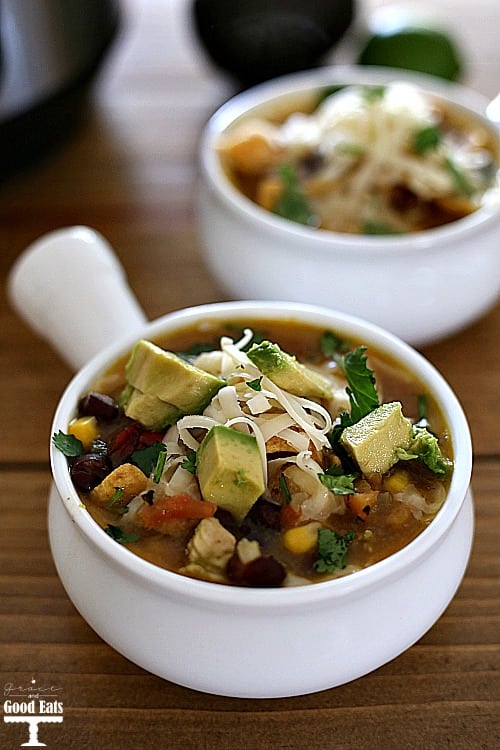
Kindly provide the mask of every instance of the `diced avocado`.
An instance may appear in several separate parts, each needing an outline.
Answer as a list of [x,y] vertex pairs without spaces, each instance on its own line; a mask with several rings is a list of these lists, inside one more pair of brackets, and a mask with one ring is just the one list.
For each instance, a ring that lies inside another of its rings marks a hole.
[[295,357],[281,350],[278,345],[268,341],[264,341],[253,346],[247,353],[250,360],[258,367],[261,372],[281,388],[295,395],[311,399],[332,398],[332,387],[328,379],[312,369],[297,361]]
[[397,448],[407,449],[411,443],[413,431],[411,422],[403,416],[401,403],[393,402],[381,405],[353,425],[345,428],[340,439],[341,444],[356,461],[363,474],[378,473],[385,474],[397,461]]
[[203,498],[230,512],[238,522],[242,521],[258,498],[264,493],[265,485],[260,452],[255,437],[222,425],[216,425],[209,430],[197,453],[196,472]]
[[140,340],[135,346],[125,367],[127,382],[142,393],[152,395],[158,399],[175,407],[183,414],[200,413],[208,404],[220,388],[225,385],[225,381],[192,365],[173,353],[164,350],[149,341]]
[[128,395],[128,399],[124,407],[125,414],[130,418],[140,422],[149,429],[158,430],[162,429],[176,422],[183,413],[171,404],[163,401],[151,394],[146,394],[132,387]]

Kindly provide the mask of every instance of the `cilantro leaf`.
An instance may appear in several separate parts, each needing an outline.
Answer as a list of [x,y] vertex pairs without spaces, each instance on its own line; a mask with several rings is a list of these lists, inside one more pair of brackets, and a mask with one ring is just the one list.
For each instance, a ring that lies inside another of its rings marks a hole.
[[386,235],[400,234],[404,233],[398,230],[397,230],[382,222],[378,222],[368,220],[363,223],[362,228],[362,233],[369,235]]
[[199,343],[195,343],[193,344],[185,350],[176,352],[178,356],[182,359],[191,363],[198,356],[203,353],[210,352],[218,349],[218,342],[201,342]]
[[320,89],[319,94],[318,92],[318,97],[315,108],[317,108],[328,98],[339,91],[345,88],[345,85],[329,85]]
[[368,368],[367,364],[366,347],[360,346],[356,350],[349,352],[343,357],[336,360],[344,372],[348,382],[347,392],[351,409],[350,413],[345,411],[340,414],[339,423],[334,426],[329,438],[332,448],[340,459],[346,472],[354,473],[357,467],[340,442],[340,438],[344,429],[354,424],[380,405],[378,394],[376,390],[376,381],[373,371]]
[[338,336],[331,331],[325,331],[321,336],[320,341],[320,345],[322,353],[336,362],[339,366],[343,367],[341,360],[343,354],[344,354],[349,350],[350,346],[348,342],[339,338]]
[[196,458],[197,454],[196,451],[189,451],[184,461],[182,463],[180,467],[187,471],[194,475],[195,475],[196,471]]
[[145,475],[149,477],[154,468],[157,465],[159,454],[165,451],[165,445],[162,441],[157,441],[145,448],[136,450],[132,453],[131,458],[132,463],[142,470]]
[[58,433],[53,435],[52,440],[55,447],[63,453],[67,457],[76,457],[84,454],[84,450],[83,445],[81,441],[73,435],[64,433],[60,429]]
[[444,163],[447,170],[452,179],[456,190],[460,193],[470,197],[474,194],[474,190],[464,174],[450,158],[446,158]]
[[284,474],[280,474],[279,478],[279,482],[280,492],[286,505],[288,505],[291,501],[291,496],[289,488],[287,482],[286,478]]
[[441,140],[441,131],[437,125],[428,125],[414,133],[412,141],[412,148],[415,153],[422,154],[437,147]]
[[335,531],[325,528],[321,528],[318,532],[318,557],[313,566],[316,571],[320,573],[327,573],[335,571],[337,569],[342,569],[346,567],[346,559],[349,546],[352,541],[355,537],[355,533],[351,531],[341,536]]
[[115,541],[122,544],[131,543],[140,540],[140,535],[136,533],[125,533],[121,527],[116,525],[108,524],[104,529],[107,534]]
[[282,164],[279,170],[279,174],[283,183],[284,190],[275,205],[273,212],[280,216],[305,225],[312,225],[314,217],[308,202],[300,188],[295,167],[291,163]]
[[124,488],[118,487],[114,487],[114,493],[108,503],[107,502],[108,507],[112,507],[114,504],[120,500],[124,493]]
[[427,417],[427,398],[425,394],[419,394],[417,398],[418,410],[418,420],[415,425],[416,427],[429,428],[429,423]]
[[379,99],[383,98],[386,92],[386,86],[382,85],[374,85],[372,86],[364,86],[362,90],[362,96],[366,103],[371,103]]
[[434,473],[439,476],[443,477],[447,475],[453,463],[443,455],[439,446],[437,437],[427,430],[426,428],[413,426],[413,439],[410,445],[406,450],[400,448],[397,452],[398,460],[406,460],[419,459]]
[[247,385],[252,389],[256,391],[261,391],[262,387],[261,383],[262,379],[261,377],[258,378],[251,381],[247,381]]
[[355,350],[346,354],[343,359],[343,368],[348,382],[348,386],[346,390],[349,397],[351,409],[350,417],[352,425],[372,411],[380,405],[378,394],[376,388],[376,381],[373,371],[368,368],[367,364],[366,347],[360,346]]
[[159,483],[162,475],[165,464],[167,453],[166,446],[164,446],[164,450],[160,449],[158,453],[156,463],[154,467],[153,474],[153,482]]
[[353,494],[355,491],[354,486],[354,482],[358,475],[358,473],[346,474],[342,468],[337,466],[332,466],[324,473],[317,475],[321,483],[336,495],[344,495]]

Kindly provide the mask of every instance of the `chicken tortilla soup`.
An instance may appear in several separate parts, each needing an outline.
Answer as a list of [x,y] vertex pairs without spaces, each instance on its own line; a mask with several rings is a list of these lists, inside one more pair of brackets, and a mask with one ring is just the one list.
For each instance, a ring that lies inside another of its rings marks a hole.
[[269,102],[235,121],[219,138],[217,149],[224,170],[236,188],[248,198],[272,213],[309,227],[351,234],[386,235],[415,232],[443,225],[469,215],[482,206],[499,201],[498,134],[465,109],[452,105],[408,83],[395,82],[385,86],[338,86],[287,98]]
[[73,484],[92,517],[116,543],[156,565],[193,578],[235,586],[272,587],[308,584],[354,573],[402,549],[428,526],[445,500],[453,466],[452,446],[445,420],[430,392],[398,363],[357,341],[345,340],[339,333],[292,320],[237,320],[226,323],[210,319],[153,341],[139,340],[130,353],[107,370],[80,399],[74,419],[52,438],[57,448],[65,454]]

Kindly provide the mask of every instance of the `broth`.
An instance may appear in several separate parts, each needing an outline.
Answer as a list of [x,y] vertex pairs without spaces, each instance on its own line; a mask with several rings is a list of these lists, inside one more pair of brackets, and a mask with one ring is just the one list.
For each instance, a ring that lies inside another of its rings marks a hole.
[[[352,573],[395,553],[424,530],[444,502],[451,471],[438,475],[419,459],[396,460],[387,471],[367,473],[352,467],[352,460],[329,437],[313,446],[312,437],[305,451],[291,446],[286,429],[266,442],[268,485],[241,519],[217,503],[209,518],[196,513],[211,506],[201,492],[200,456],[188,471],[183,462],[193,459],[193,449],[182,440],[201,444],[209,427],[200,427],[198,416],[184,433],[185,416],[162,430],[143,427],[120,408],[104,418],[93,416],[97,431],[82,457],[68,458],[71,471],[90,455],[100,455],[105,466],[102,484],[94,478],[88,492],[80,489],[81,499],[96,522],[132,552],[161,567],[218,583],[253,586],[300,585]],[[158,339],[155,344],[171,352],[190,352],[190,363],[203,370],[219,354],[198,352],[219,345],[222,337],[229,337],[228,353],[250,327],[253,334],[252,342],[271,341],[333,386],[334,398],[317,398],[318,408],[329,412],[334,426],[347,405],[344,370],[349,353],[362,354],[362,342],[340,342],[342,354],[325,354],[324,331],[294,320],[272,321],[264,319],[248,321],[241,319],[223,324],[214,320],[176,331]],[[445,420],[430,392],[397,362],[370,348],[356,360],[374,374],[380,403],[400,402],[405,416],[414,424],[420,419],[419,404],[426,403],[425,418],[438,442],[442,458],[451,468],[452,448]],[[150,449],[163,440],[169,446],[161,480],[144,474],[137,493],[124,497],[120,483],[103,499],[100,489],[119,465],[129,465],[138,451]],[[90,391],[121,400],[127,385],[125,367],[128,355],[100,376]],[[228,545],[225,563],[219,566],[214,550],[205,560],[193,553],[195,534],[202,527],[216,532],[215,547]],[[328,473],[335,464],[335,472],[353,477],[348,495],[327,488],[315,478],[315,471]],[[253,365],[239,364],[227,382],[232,384],[227,394],[258,386],[251,377]],[[271,407],[258,414],[259,419],[280,412],[271,395],[274,385],[260,373],[260,389],[255,391],[257,400],[267,392]],[[175,498],[186,495],[194,501],[195,511],[187,515],[166,510]],[[320,552],[320,533],[328,544],[335,542],[341,553],[336,563]],[[285,394],[309,416],[314,413],[314,402]],[[218,391],[204,411],[205,419],[212,419],[215,407],[223,399]],[[171,445],[181,446],[176,468],[168,467]],[[92,408],[81,400],[76,422],[87,418]],[[254,434],[245,423],[231,424],[232,430]],[[248,395],[243,407],[247,418],[255,405]],[[320,420],[318,416],[310,434],[316,436]],[[68,427],[68,433],[79,435],[74,423]],[[310,493],[306,486],[310,480],[315,485]],[[301,432],[294,424],[292,438]],[[245,363],[249,356],[238,350]],[[282,440],[271,449],[274,438]]]

